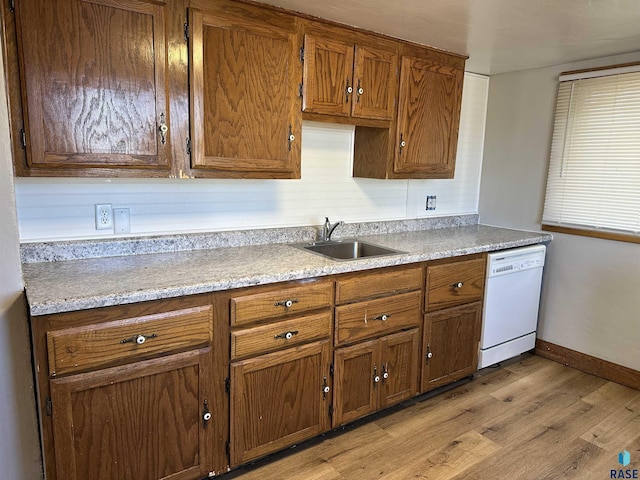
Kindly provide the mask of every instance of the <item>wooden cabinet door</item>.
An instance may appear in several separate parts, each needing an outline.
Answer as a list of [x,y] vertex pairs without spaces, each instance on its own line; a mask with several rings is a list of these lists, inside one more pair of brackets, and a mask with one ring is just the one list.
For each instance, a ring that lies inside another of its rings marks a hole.
[[166,42],[164,5],[139,0],[25,0],[16,3],[16,13],[26,132],[27,165],[33,175],[60,175],[59,170],[71,171],[91,168],[96,175],[113,174],[119,169],[165,170],[168,177],[170,166],[170,134],[159,130],[169,124]]
[[425,315],[423,345],[421,391],[426,391],[473,374],[477,368],[482,306],[480,302],[465,305]]
[[417,328],[408,331],[386,336],[380,339],[381,345],[381,373],[379,408],[383,408],[412,397],[417,393],[419,345],[419,332]]
[[404,56],[401,65],[397,131],[394,164],[394,172],[410,174],[416,178],[453,178],[454,174],[462,90],[463,70],[433,61]]
[[305,34],[304,54],[303,103],[302,110],[307,112],[343,116],[349,116],[351,109],[351,100],[354,94],[354,88],[352,78],[353,70],[354,48],[353,44],[346,44],[339,41]]
[[330,425],[329,409],[331,400],[330,392],[324,392],[323,388],[330,385],[329,365],[330,361],[330,345],[328,340],[317,342],[237,362],[231,365],[231,465],[234,466],[278,450],[319,434],[329,429]]
[[[333,427],[349,422],[373,412],[377,409],[378,392],[380,380],[379,341],[374,340],[351,346],[335,350],[334,376],[334,404]],[[374,380],[377,375],[379,381]]]
[[352,116],[356,117],[385,120],[391,120],[394,112],[397,78],[397,56],[393,53],[368,47],[356,46],[353,82]]
[[192,166],[194,170],[215,172],[209,176],[259,178],[300,178],[301,127],[302,123],[298,90],[302,73],[298,50],[299,44],[294,17],[288,16],[246,5],[217,1],[204,4],[206,10],[192,9],[190,15],[190,91]]
[[195,479],[205,477],[212,470],[213,440],[215,429],[216,415],[213,410],[211,420],[205,421],[204,416],[210,404],[210,378],[211,350],[207,348],[141,362],[52,380],[51,392],[57,478],[67,480],[134,479],[139,480],[176,479]]

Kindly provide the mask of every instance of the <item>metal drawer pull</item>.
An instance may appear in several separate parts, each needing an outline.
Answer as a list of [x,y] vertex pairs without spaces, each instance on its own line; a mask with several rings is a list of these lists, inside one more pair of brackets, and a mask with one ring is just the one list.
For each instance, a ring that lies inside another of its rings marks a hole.
[[274,304],[274,306],[282,306],[286,308],[290,308],[293,304],[299,303],[300,302],[296,299],[288,299],[286,300],[280,301]]
[[381,314],[373,319],[373,320],[377,320],[385,322],[385,321],[391,317],[391,315],[389,314]]
[[274,336],[275,340],[276,339],[282,338],[288,340],[292,338],[293,336],[298,334],[300,332],[296,331],[288,331]]
[[121,344],[132,343],[136,343],[137,345],[141,345],[145,343],[147,339],[157,338],[157,334],[153,333],[155,334],[147,335],[139,334],[129,338],[121,340],[120,342]]
[[456,282],[452,284],[451,283],[451,287],[456,288],[462,288],[464,284],[463,282]]

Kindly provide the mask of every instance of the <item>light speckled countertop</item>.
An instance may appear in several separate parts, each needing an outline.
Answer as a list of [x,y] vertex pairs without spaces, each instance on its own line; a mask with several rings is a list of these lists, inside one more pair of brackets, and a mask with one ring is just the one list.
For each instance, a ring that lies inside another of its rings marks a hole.
[[529,245],[550,241],[552,235],[478,225],[363,236],[359,239],[405,252],[397,255],[348,261],[336,261],[283,244],[270,244],[88,259],[23,264],[23,272],[30,313],[34,316],[217,291],[248,286],[350,272]]

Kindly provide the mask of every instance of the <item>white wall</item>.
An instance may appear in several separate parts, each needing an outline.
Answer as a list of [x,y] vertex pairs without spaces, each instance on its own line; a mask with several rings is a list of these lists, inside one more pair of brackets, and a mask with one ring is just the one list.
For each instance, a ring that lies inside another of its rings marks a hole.
[[[549,247],[542,295],[538,337],[546,341],[635,369],[640,370],[640,296],[637,292],[640,284],[640,245],[554,233],[554,240]],[[552,131],[558,75],[564,71],[610,65],[640,60],[640,51],[636,53],[546,68],[491,76],[479,209],[481,223],[528,229],[540,229]]]
[[[357,222],[477,213],[488,85],[488,77],[466,74],[464,83],[458,153],[454,180],[380,180],[352,178],[350,174],[353,145],[353,127],[320,123],[304,123],[302,139],[302,180],[249,180],[159,179],[131,180],[23,178],[16,179],[16,196],[20,237],[23,242],[64,239],[114,237],[113,233],[107,234],[94,230],[94,203],[110,203],[115,207],[131,208],[131,235],[142,235],[321,224],[325,215],[336,221]],[[437,195],[436,211],[425,212],[425,195]]]
[[[0,477],[4,479],[19,480],[32,480],[41,478],[41,464],[38,438],[29,337],[23,293],[22,274],[20,265],[18,231],[14,195],[13,172],[9,139],[8,115],[6,102],[0,100],[0,282],[0,376],[1,380],[0,395]],[[0,99],[6,99],[4,75],[0,75]],[[0,72],[4,72],[2,56],[0,54]]]

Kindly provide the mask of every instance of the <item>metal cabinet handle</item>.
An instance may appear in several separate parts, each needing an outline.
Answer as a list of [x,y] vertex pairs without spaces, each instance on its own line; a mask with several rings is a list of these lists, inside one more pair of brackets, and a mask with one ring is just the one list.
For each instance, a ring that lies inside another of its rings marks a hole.
[[383,368],[382,380],[384,384],[384,380],[388,379],[389,377],[389,372],[386,365],[384,365]]
[[464,284],[463,282],[456,282],[452,284],[451,283],[451,287],[456,288],[462,288]]
[[292,144],[295,140],[295,136],[293,133],[292,129],[292,125],[290,124],[287,138],[288,144],[288,151],[291,151],[291,148]]
[[385,321],[391,317],[391,314],[381,314],[373,319],[373,320],[377,320],[385,322]]
[[429,364],[429,360],[433,357],[433,353],[430,350],[430,344],[427,344],[425,358],[425,365],[427,365]]
[[359,78],[358,80],[357,95],[357,102],[359,102],[361,94],[362,96],[364,92],[364,91],[362,87],[361,86],[361,82]]
[[164,145],[166,144],[166,139],[168,131],[168,127],[166,123],[165,115],[163,112],[160,116],[160,120],[158,129],[161,139],[161,144]]
[[348,103],[349,101],[349,95],[352,94],[353,90],[349,83],[349,79],[347,77],[345,92],[345,103]]
[[205,399],[203,403],[203,412],[202,416],[203,420],[203,425],[205,429],[212,416],[212,415],[209,410],[208,405],[208,401]]
[[293,304],[299,303],[300,302],[296,299],[289,299],[281,301],[275,303],[274,306],[282,306],[286,308],[289,308],[293,306]]
[[378,367],[374,366],[374,373],[373,380],[374,386],[380,382],[380,377],[377,373],[377,368]]
[[406,146],[406,142],[403,138],[403,134],[400,134],[399,151],[399,152],[401,155],[403,150]]
[[148,339],[157,338],[157,334],[152,334],[148,335],[140,334],[136,335],[129,338],[123,339],[119,342],[122,344],[131,343],[135,343],[138,345],[143,345],[146,341]]
[[324,377],[323,385],[322,387],[323,399],[326,399],[327,394],[330,392],[330,388],[328,384],[327,383],[327,377]]
[[292,338],[293,336],[298,334],[300,332],[296,331],[288,331],[274,336],[275,339],[280,339],[280,338],[288,340]]

